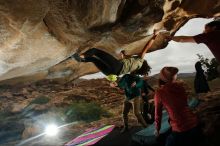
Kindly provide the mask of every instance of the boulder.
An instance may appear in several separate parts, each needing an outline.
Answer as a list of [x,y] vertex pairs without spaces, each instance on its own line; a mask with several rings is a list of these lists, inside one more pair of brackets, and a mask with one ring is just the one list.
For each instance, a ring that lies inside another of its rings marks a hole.
[[[119,48],[124,48],[130,54],[138,53],[149,40],[154,29],[167,29],[172,35],[189,20],[196,17],[210,18],[220,16],[220,0],[199,0],[195,1],[189,0],[115,0],[113,1],[105,0],[23,0],[0,0],[0,7],[0,81],[4,81],[4,83],[35,81],[47,78],[49,79],[60,78],[65,82],[78,78],[83,75],[93,73],[99,71],[92,63],[78,63],[73,60],[66,59],[76,51],[83,52],[89,48],[94,47],[100,48],[117,57],[116,53]],[[167,41],[162,34],[157,37],[155,42],[150,51],[154,51],[166,47]]]

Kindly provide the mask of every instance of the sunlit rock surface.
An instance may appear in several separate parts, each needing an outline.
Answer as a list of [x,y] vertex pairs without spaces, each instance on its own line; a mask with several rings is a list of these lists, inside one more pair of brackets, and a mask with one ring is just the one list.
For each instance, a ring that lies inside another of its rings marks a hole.
[[[93,64],[79,64],[72,60],[63,61],[76,51],[82,52],[91,47],[98,47],[116,56],[116,53],[119,48],[124,48],[130,54],[139,52],[149,39],[152,32],[153,28],[162,29],[167,29],[173,34],[191,18],[200,17],[208,18],[215,17],[220,15],[220,1],[218,0],[164,0],[116,0],[112,1],[106,0],[0,0],[0,81],[15,78],[15,81],[33,81],[47,78],[51,79],[56,78],[64,78],[65,82],[79,77],[86,74],[93,73],[98,71]],[[151,51],[164,48],[168,43],[161,34],[151,49]]]

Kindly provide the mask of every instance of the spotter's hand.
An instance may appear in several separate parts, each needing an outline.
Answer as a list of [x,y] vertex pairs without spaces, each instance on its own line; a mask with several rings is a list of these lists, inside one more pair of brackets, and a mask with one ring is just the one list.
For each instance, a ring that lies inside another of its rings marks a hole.
[[136,86],[136,82],[133,82],[131,85],[131,87],[135,87]]
[[117,87],[119,85],[115,82],[110,82],[110,86],[113,87]]

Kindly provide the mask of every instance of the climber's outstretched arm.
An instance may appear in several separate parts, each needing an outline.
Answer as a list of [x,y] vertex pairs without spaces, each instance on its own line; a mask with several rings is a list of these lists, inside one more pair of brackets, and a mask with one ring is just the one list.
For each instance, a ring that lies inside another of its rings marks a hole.
[[175,36],[170,39],[176,42],[182,42],[182,43],[186,42],[191,43],[189,42],[194,43],[195,43],[195,40],[193,36]]
[[141,58],[144,58],[145,54],[151,47],[154,42],[157,35],[153,34],[155,35],[152,37],[150,41],[148,41],[148,42],[144,47],[140,55]]

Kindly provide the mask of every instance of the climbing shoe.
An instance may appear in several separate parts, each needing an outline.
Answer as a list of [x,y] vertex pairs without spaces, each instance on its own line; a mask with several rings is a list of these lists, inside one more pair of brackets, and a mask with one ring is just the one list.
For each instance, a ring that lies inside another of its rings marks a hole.
[[79,62],[84,62],[85,60],[83,57],[82,59],[78,53],[76,53],[72,55],[71,58],[72,59],[74,59]]

